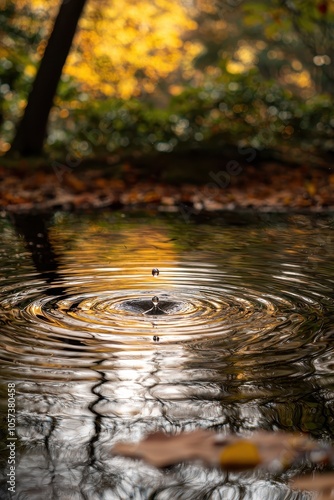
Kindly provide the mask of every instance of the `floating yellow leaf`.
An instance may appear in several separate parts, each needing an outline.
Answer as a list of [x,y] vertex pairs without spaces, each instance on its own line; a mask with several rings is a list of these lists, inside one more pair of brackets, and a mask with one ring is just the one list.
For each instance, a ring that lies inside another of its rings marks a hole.
[[258,465],[262,462],[260,454],[257,446],[248,440],[239,440],[224,447],[220,454],[219,460],[221,465],[224,469],[235,470],[242,470],[256,467]]
[[[280,432],[271,432],[258,431],[247,439],[233,435],[221,437],[207,430],[199,429],[191,432],[187,432],[176,435],[167,435],[160,432],[149,435],[139,443],[116,443],[112,450],[112,454],[142,459],[149,463],[158,467],[163,467],[186,461],[198,460],[208,466],[215,466],[219,465],[226,470],[237,471],[255,468],[260,465],[265,468],[270,466],[274,462],[280,464],[282,469],[291,465],[296,459],[301,458],[307,453],[319,449],[316,443],[304,436]],[[328,452],[321,450],[323,454]]]

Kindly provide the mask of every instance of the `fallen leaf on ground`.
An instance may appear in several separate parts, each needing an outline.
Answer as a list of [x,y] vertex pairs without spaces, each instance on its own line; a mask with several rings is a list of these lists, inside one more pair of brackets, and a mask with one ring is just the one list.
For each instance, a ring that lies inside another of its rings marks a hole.
[[[334,197],[333,192],[334,176],[327,167],[321,170],[308,168],[302,165],[291,168],[287,165],[273,162],[260,164],[261,166],[245,168],[242,175],[234,177],[227,189],[221,189],[219,183],[210,190],[207,183],[209,179],[207,175],[200,177],[198,184],[180,183],[170,175],[171,183],[166,182],[166,175],[169,165],[173,165],[173,155],[168,160],[160,175],[152,178],[148,174],[150,170],[149,158],[138,164],[135,157],[121,168],[116,169],[115,175],[111,176],[111,165],[121,165],[120,158],[112,157],[101,159],[91,159],[74,168],[69,164],[56,163],[52,169],[49,164],[41,163],[37,169],[28,162],[18,162],[11,166],[0,165],[0,206],[11,211],[26,211],[31,209],[48,210],[54,207],[67,209],[69,203],[77,208],[101,206],[100,201],[101,196],[112,194],[112,199],[105,202],[103,206],[133,205],[138,206],[174,207],[185,204],[191,208],[186,213],[190,216],[202,210],[210,211],[239,208],[295,208],[326,209],[334,206]],[[187,166],[190,179],[193,171],[192,163],[188,161]],[[76,195],[85,195],[81,206]],[[205,166],[210,160],[210,154],[205,160]],[[69,201],[64,202],[63,193]]]
[[62,180],[66,186],[70,188],[74,193],[82,193],[89,190],[83,181],[77,176],[67,171],[64,175]]

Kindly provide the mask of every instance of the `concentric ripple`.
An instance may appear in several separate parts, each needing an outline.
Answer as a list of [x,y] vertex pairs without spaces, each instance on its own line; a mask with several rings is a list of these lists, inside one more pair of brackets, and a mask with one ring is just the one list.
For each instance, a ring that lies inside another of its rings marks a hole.
[[[227,353],[238,352],[241,357],[259,354],[268,363],[284,355],[285,359],[296,359],[312,348],[312,356],[319,350],[313,344],[324,315],[324,305],[316,293],[303,294],[289,283],[283,285],[280,295],[268,291],[263,285],[260,291],[241,283],[241,277],[228,275],[214,266],[179,262],[176,267],[163,267],[160,279],[148,281],[149,270],[132,268],[104,269],[103,281],[98,286],[88,275],[80,287],[75,280],[67,279],[59,294],[59,283],[47,287],[27,278],[22,286],[7,287],[7,293],[0,299],[0,308],[5,336],[4,357],[8,363],[15,352],[20,363],[44,364],[50,357],[49,350],[53,349],[52,364],[71,364],[68,358],[75,357],[80,352],[80,365],[87,366],[97,355],[99,351],[111,352],[117,349],[146,349],[152,347],[152,337],[158,336],[160,345],[178,342],[200,342],[198,349],[206,341],[219,342],[219,351]],[[282,275],[272,279],[272,289],[282,282]],[[156,294],[159,298],[159,308],[152,307],[152,298]],[[89,274],[98,275],[98,269],[90,269]],[[122,276],[126,276],[126,288]]]
[[[331,277],[313,275],[304,265],[299,251],[308,245],[308,234],[297,227],[295,250],[291,251],[291,233],[278,227],[268,235],[267,231],[246,229],[241,240],[237,229],[212,233],[207,227],[192,228],[183,242],[184,225],[180,226],[178,237],[167,239],[166,226],[157,224],[153,232],[151,225],[140,224],[109,231],[96,232],[94,222],[81,228],[69,226],[55,235],[50,234],[54,247],[46,240],[40,245],[40,233],[36,235],[37,244],[32,257],[37,266],[36,271],[31,271],[31,256],[12,236],[8,239],[10,248],[16,247],[16,257],[21,266],[13,266],[15,259],[9,250],[2,263],[3,276],[0,286],[0,300],[2,360],[8,369],[16,365],[44,369],[63,366],[69,369],[90,368],[99,360],[116,352],[140,353],[164,349],[174,344],[186,346],[193,352],[208,352],[211,359],[227,359],[244,367],[296,363],[303,359],[313,359],[326,350],[326,337],[334,309]],[[51,254],[54,269],[45,270],[45,257],[40,247]],[[160,303],[154,308],[152,301],[155,295]],[[159,272],[151,273],[158,266]],[[280,244],[275,239],[279,234]],[[73,234],[76,242],[73,247]]]

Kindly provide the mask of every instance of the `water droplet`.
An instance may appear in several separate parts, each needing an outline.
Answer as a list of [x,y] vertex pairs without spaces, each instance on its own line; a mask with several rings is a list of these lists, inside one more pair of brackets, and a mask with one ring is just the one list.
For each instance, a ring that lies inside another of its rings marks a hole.
[[153,277],[155,277],[159,276],[159,270],[158,268],[154,268],[153,267],[152,272]]
[[155,295],[152,299],[153,306],[156,308],[159,302],[159,298],[156,296]]

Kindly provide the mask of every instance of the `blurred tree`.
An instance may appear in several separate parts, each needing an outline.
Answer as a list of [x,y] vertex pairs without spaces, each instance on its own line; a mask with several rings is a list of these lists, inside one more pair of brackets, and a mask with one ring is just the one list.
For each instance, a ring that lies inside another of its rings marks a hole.
[[312,0],[295,0],[294,2],[286,0],[281,0],[281,4],[290,17],[293,28],[308,51],[313,65],[313,72],[319,91],[325,91],[334,94],[334,71],[333,66],[334,56],[334,3],[327,0],[319,0],[315,2]]
[[12,146],[12,150],[19,153],[23,156],[38,155],[42,152],[44,142],[46,135],[48,117],[50,112],[64,65],[72,44],[73,39],[79,19],[82,13],[86,0],[63,0],[57,16],[56,20],[30,93],[23,117],[17,129]]
[[203,71],[207,65],[219,65],[219,61],[225,57],[227,61],[227,69],[231,74],[246,73],[251,67],[259,70],[264,79],[277,79],[281,86],[299,92],[300,88],[313,88],[318,92],[333,93],[334,72],[332,63],[334,59],[334,2],[326,0],[257,0],[236,0],[224,1],[194,0],[197,10],[196,18],[200,29],[195,34],[206,48],[196,62],[197,66]]
[[[79,28],[64,66],[49,118],[47,140],[44,147],[49,154],[64,155],[64,151],[79,157],[118,152],[125,150],[170,152],[178,148],[226,147],[226,143],[263,148],[291,147],[292,141],[306,149],[314,147],[329,151],[334,149],[334,116],[331,102],[334,49],[334,2],[325,0],[189,0],[89,0],[79,22]],[[7,152],[13,139],[17,117],[22,115],[39,63],[43,56],[59,5],[59,0],[2,0],[6,8],[0,14],[0,21],[3,31],[0,35],[0,108],[4,119],[1,127],[0,154]],[[25,129],[32,137],[22,134],[20,141],[26,141],[26,154],[33,154],[32,147],[37,140],[36,127],[26,125]],[[35,101],[42,105],[36,91]]]
[[[166,80],[175,70],[189,69],[193,58],[200,50],[197,44],[183,40],[183,34],[189,30],[193,30],[198,26],[187,14],[186,8],[177,0],[139,0],[134,3],[125,0],[115,3],[108,0],[91,0],[80,21],[80,30],[62,72],[62,83],[57,92],[57,99],[51,101],[51,95],[55,90],[48,84],[48,95],[47,102],[41,99],[41,91],[47,76],[49,82],[53,74],[59,78],[63,61],[56,68],[54,63],[50,69],[51,54],[57,44],[52,42],[56,37],[57,20],[30,95],[23,119],[18,128],[16,137],[12,143],[12,151],[17,151],[25,155],[38,154],[45,131],[42,126],[36,128],[36,122],[42,124],[41,113],[44,123],[47,118],[50,101],[55,104],[51,121],[58,112],[63,120],[68,116],[68,108],[80,107],[82,103],[90,97],[91,104],[112,95],[127,99],[133,96],[146,96],[154,93],[158,84],[168,88]],[[39,0],[21,0],[15,7],[13,28],[17,28],[25,24],[25,17],[30,9],[43,19],[40,28],[45,34],[45,29],[50,27],[47,10],[44,3]],[[46,46],[45,37],[35,44],[34,50],[28,50],[30,60],[25,62],[24,72],[28,71],[33,78],[36,62],[36,54],[41,56]],[[169,100],[160,92],[152,97],[158,105]],[[13,58],[15,53],[13,49],[17,50],[16,41],[12,41],[8,57]],[[68,42],[66,47],[67,53],[70,43],[70,29],[61,28],[67,35]],[[53,11],[56,0],[50,0],[49,8]],[[4,151],[10,144],[4,143],[0,148]],[[34,24],[33,20],[27,23],[28,29]],[[68,13],[65,23],[71,22]],[[20,99],[23,106],[24,93]],[[61,54],[65,55],[65,50],[61,49]],[[40,109],[36,115],[36,105]],[[73,16],[73,29],[76,22]]]

